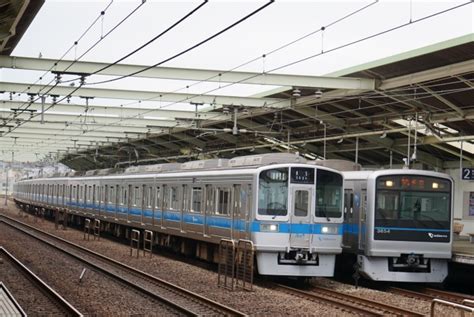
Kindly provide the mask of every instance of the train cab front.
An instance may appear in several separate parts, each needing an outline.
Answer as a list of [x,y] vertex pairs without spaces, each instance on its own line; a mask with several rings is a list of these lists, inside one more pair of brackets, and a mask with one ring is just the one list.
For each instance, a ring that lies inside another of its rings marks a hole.
[[337,172],[306,165],[277,167],[262,170],[259,174],[258,185],[257,214],[252,229],[252,235],[256,245],[258,272],[263,275],[305,276],[334,276],[335,255],[341,252],[342,226],[342,175]]
[[358,262],[361,267],[361,271],[371,279],[404,282],[418,282],[441,283],[446,277],[448,273],[448,261],[451,257],[452,241],[451,231],[452,219],[452,183],[451,179],[422,175],[392,175],[376,177],[374,209],[373,219],[367,218],[367,243],[365,253],[358,255]]

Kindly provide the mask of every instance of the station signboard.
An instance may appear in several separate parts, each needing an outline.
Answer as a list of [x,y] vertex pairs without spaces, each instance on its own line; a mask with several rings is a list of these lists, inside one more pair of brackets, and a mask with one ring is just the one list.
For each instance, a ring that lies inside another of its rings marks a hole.
[[474,180],[474,168],[462,168],[461,173],[461,179],[464,180]]

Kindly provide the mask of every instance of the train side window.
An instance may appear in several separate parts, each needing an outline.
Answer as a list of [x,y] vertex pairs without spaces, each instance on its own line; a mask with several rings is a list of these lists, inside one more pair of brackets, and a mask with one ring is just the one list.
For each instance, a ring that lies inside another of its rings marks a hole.
[[192,189],[191,198],[192,204],[191,208],[191,212],[200,213],[201,213],[202,209],[202,188],[200,187],[193,187]]
[[229,188],[217,188],[216,191],[216,214],[221,215],[229,215],[230,205],[230,192]]

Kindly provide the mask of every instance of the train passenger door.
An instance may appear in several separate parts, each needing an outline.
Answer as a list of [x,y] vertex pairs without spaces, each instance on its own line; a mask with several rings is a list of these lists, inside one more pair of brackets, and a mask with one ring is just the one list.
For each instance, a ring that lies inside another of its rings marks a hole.
[[352,236],[355,234],[354,229],[354,194],[352,189],[345,189],[344,198],[344,222],[343,243],[343,247],[349,248],[351,245]]
[[250,185],[242,185],[234,185],[233,202],[232,227],[232,239],[250,239],[249,230],[249,209],[250,211],[249,203],[250,195],[249,191],[250,189]]
[[365,249],[366,233],[366,224],[367,202],[367,193],[366,189],[362,189],[361,192],[360,202],[359,217],[359,233],[358,237],[359,237],[358,243],[360,251]]
[[310,248],[310,231],[309,233],[311,212],[313,209],[313,196],[314,186],[293,186],[291,190],[290,211],[290,222],[289,226],[290,242],[290,247],[295,248]]
[[213,213],[214,199],[214,189],[212,185],[206,185],[205,188],[205,206],[203,214],[203,233],[204,237],[209,236],[209,218],[207,217]]

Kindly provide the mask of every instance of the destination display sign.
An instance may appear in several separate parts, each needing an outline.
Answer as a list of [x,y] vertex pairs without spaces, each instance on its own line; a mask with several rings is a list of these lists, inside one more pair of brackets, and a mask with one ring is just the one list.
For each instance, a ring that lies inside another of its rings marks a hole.
[[303,168],[297,167],[299,168],[291,168],[291,183],[304,184],[314,184],[314,169],[312,168]]

